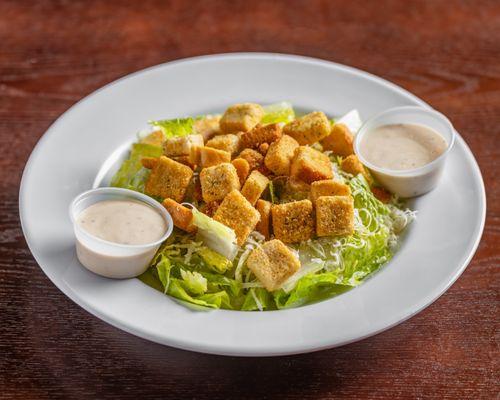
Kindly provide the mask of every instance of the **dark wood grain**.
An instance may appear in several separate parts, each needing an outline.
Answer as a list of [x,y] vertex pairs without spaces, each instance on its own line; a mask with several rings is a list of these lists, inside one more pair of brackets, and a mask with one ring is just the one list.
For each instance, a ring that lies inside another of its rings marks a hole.
[[[114,398],[125,399],[152,398],[281,398],[302,399],[345,398],[388,398],[499,399],[499,301],[500,185],[498,177],[500,166],[500,1],[166,1],[0,1],[0,6],[0,248],[0,399]],[[23,167],[34,145],[48,127],[67,108],[98,87],[135,70],[166,61],[195,55],[235,51],[266,51],[308,55],[351,65],[381,76],[407,88],[450,117],[477,157],[486,183],[488,202],[487,224],[477,254],[461,278],[437,302],[412,319],[380,335],[342,348],[297,356],[249,359],[203,355],[156,345],[113,328],[79,308],[54,287],[38,267],[24,241],[18,217],[18,188]]]

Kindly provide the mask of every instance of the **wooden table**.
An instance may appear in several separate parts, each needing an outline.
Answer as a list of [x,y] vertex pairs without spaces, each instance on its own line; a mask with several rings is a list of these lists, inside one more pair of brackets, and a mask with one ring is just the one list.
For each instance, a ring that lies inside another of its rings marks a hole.
[[[232,1],[42,1],[0,1],[0,254],[0,399],[114,398],[125,399],[149,398],[284,398],[303,399],[342,398],[386,398],[499,399],[498,326],[499,313],[500,171],[500,1]],[[299,356],[249,359],[203,355],[157,345],[115,329],[82,310],[62,294],[42,272],[28,250],[21,231],[18,213],[18,192],[22,169],[34,145],[51,123],[72,104],[99,87],[123,75],[154,64],[195,55],[236,51],[263,51],[300,54],[331,60],[363,69],[405,87],[450,117],[473,151],[482,170],[488,194],[488,218],[482,241],[470,266],[452,288],[433,305],[410,320],[378,336],[340,348]]]

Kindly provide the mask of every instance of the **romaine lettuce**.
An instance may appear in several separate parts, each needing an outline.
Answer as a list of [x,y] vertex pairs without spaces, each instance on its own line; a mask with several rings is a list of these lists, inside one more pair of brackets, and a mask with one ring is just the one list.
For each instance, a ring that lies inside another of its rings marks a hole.
[[144,191],[144,185],[150,171],[142,166],[141,159],[145,157],[159,157],[162,153],[162,147],[144,143],[134,143],[132,147],[129,158],[123,162],[118,171],[116,172],[111,181],[110,186],[125,188],[142,192]]
[[195,118],[187,117],[189,118],[181,118],[166,120],[157,120],[149,121],[149,124],[160,128],[164,134],[166,138],[170,138],[176,136],[185,136],[193,133],[193,125],[195,121]]
[[236,244],[236,236],[235,231],[193,208],[193,223],[198,229],[197,236],[211,249],[220,254],[229,260],[233,260],[236,254],[238,248]]
[[180,271],[183,286],[186,291],[194,295],[199,295],[204,294],[207,290],[207,279],[202,275],[198,272],[194,271],[189,271],[181,268]]
[[290,102],[280,102],[263,107],[265,113],[260,123],[266,124],[273,123],[289,123],[295,119],[295,113],[292,106]]

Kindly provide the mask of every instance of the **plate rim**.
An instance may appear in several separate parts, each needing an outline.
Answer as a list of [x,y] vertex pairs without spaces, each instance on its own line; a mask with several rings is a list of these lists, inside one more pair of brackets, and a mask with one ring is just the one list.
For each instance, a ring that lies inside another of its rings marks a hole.
[[372,81],[385,85],[409,98],[426,108],[432,108],[428,104],[409,91],[383,78],[366,71],[353,67],[327,60],[306,56],[278,53],[254,52],[234,52],[197,56],[174,60],[158,64],[130,73],[110,82],[86,95],[61,114],[45,131],[33,148],[23,170],[19,188],[18,205],[21,226],[25,240],[32,255],[41,270],[58,289],[84,310],[113,326],[134,335],[160,344],[182,349],[210,354],[238,356],[275,356],[308,353],[341,346],[368,338],[383,332],[407,320],[425,309],[440,298],[456,281],[462,274],[475,254],[481,240],[485,227],[487,204],[484,182],[479,166],[471,150],[461,135],[457,132],[457,138],[465,153],[472,167],[472,172],[481,189],[479,195],[480,201],[478,205],[481,217],[474,228],[474,240],[467,255],[463,259],[462,264],[443,286],[439,287],[424,300],[416,309],[408,310],[404,316],[396,318],[394,322],[379,329],[369,329],[365,335],[333,344],[317,347],[302,345],[291,346],[275,351],[246,350],[240,351],[232,350],[230,346],[212,346],[208,348],[196,343],[170,339],[166,340],[144,331],[138,331],[116,319],[109,317],[86,302],[71,289],[59,284],[47,273],[39,261],[33,250],[33,246],[28,236],[24,213],[26,198],[24,194],[26,187],[26,181],[31,169],[31,165],[45,142],[49,139],[57,126],[72,110],[98,93],[127,79],[131,79],[137,75],[165,67],[185,63],[190,64],[210,59],[214,61],[229,59],[247,58],[258,59],[277,59],[335,68],[362,76]]

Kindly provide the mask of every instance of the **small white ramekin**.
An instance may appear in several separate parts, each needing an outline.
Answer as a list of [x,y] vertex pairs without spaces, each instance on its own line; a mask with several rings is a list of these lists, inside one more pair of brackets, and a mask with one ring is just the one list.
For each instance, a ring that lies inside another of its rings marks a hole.
[[[82,193],[73,200],[70,206],[70,217],[73,224],[76,241],[77,256],[82,265],[94,273],[110,278],[129,278],[137,276],[145,271],[162,242],[166,240],[172,232],[173,226],[172,218],[165,208],[157,201],[141,193],[126,189],[107,187],[90,190]],[[152,207],[164,218],[166,225],[166,230],[164,235],[156,241],[151,243],[138,245],[127,245],[110,242],[92,235],[80,227],[77,221],[79,214],[91,205],[104,200],[123,200],[125,199],[142,202]]]
[[[446,159],[455,141],[456,133],[450,121],[442,114],[434,110],[415,106],[404,106],[389,109],[371,118],[364,123],[357,134],[354,143],[354,151],[362,163],[369,168],[376,179],[386,188],[400,197],[407,198],[418,196],[428,192],[436,187],[445,164]],[[360,148],[364,135],[381,125],[401,123],[425,125],[433,129],[442,136],[447,143],[447,148],[442,154],[430,163],[418,168],[407,170],[392,170],[376,166],[367,161]]]

